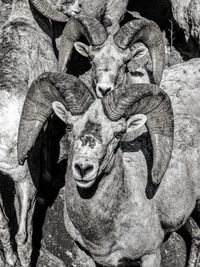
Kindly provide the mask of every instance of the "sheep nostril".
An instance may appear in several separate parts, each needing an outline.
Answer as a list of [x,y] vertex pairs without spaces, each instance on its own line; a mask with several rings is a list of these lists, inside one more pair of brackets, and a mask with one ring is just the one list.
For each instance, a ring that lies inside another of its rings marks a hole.
[[98,89],[102,97],[104,96],[104,91],[99,85]]
[[84,172],[83,176],[84,176],[91,172],[94,168],[94,166],[93,165],[89,165],[85,167],[83,172]]
[[81,178],[82,178],[90,173],[94,168],[94,166],[90,164],[89,164],[85,166],[81,165],[77,163],[76,164],[75,162],[74,167],[79,176],[81,176]]
[[98,89],[103,97],[107,95],[111,90],[111,87],[105,88],[103,88],[99,86]]
[[111,91],[111,87],[107,87],[109,88],[105,89],[105,95],[106,95]]
[[83,175],[83,170],[79,164],[77,163],[75,163],[74,166],[75,169],[78,174],[82,177]]

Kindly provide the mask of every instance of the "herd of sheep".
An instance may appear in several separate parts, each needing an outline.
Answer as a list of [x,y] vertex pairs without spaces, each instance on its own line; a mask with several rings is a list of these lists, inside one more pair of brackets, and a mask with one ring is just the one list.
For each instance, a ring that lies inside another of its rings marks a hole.
[[[38,138],[42,138],[41,131],[45,132],[49,148],[43,146],[43,171],[50,172],[50,158],[48,154],[51,144],[48,123],[55,115],[65,123],[68,144],[65,148],[68,156],[65,180],[64,220],[66,229],[72,238],[91,258],[93,266],[130,266],[134,262],[139,260],[142,267],[161,267],[160,247],[166,235],[184,226],[192,238],[191,250],[188,262],[189,267],[199,266],[198,254],[200,233],[197,224],[191,216],[200,197],[199,165],[200,159],[199,140],[200,124],[198,115],[190,112],[190,102],[177,103],[177,93],[171,94],[170,88],[160,89],[160,85],[165,64],[165,46],[162,34],[156,23],[137,15],[128,22],[122,24],[126,11],[128,0],[105,0],[101,1],[79,0],[52,0],[51,4],[46,0],[13,0],[11,16],[0,30],[0,165],[1,175],[9,177],[14,181],[20,209],[18,230],[15,237],[17,248],[15,252],[11,238],[9,222],[5,212],[3,200],[0,196],[0,238],[3,246],[5,266],[16,266],[17,261],[23,267],[31,266],[32,240],[32,221],[37,191],[33,181],[38,168],[31,155]],[[74,47],[80,55],[90,58],[91,69],[88,73],[88,84],[68,72]],[[132,136],[132,140],[151,139],[151,157],[147,157],[138,144],[133,152],[124,152],[122,144],[127,135]],[[53,44],[56,29],[53,25],[55,21],[65,23],[62,35],[57,39],[58,59]],[[148,73],[145,67],[149,53],[152,63],[152,73]],[[188,132],[190,142],[185,146],[185,131]],[[189,90],[185,90],[185,99],[190,99]],[[194,105],[198,103],[198,93]]]

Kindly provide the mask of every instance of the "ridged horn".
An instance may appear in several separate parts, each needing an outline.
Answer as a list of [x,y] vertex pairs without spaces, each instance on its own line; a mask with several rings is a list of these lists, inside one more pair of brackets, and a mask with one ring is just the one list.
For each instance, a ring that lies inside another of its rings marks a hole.
[[160,85],[165,64],[165,49],[163,36],[160,30],[158,25],[154,22],[150,20],[144,19],[136,19],[129,22],[122,26],[114,36],[114,41],[117,46],[123,49],[131,48],[132,45],[137,42],[141,42],[145,44],[149,51],[152,60],[153,70],[153,76],[155,84]]
[[30,0],[31,4],[37,9],[37,11],[46,17],[54,21],[63,22],[67,22],[69,19],[69,17],[55,9],[52,8],[47,1],[48,0]]
[[106,40],[107,38],[107,33],[105,29],[101,23],[96,19],[91,17],[88,17],[81,15],[75,18],[71,18],[65,26],[61,39],[59,54],[59,66],[61,71],[64,71],[69,60],[71,56],[73,49],[74,43],[78,40],[81,35],[85,36],[90,44],[94,46],[99,46],[103,44]]
[[170,99],[168,95],[160,88],[156,85],[150,84],[135,84],[130,87],[126,88],[118,88],[110,93],[103,99],[103,103],[105,111],[108,117],[112,120],[117,120],[122,117],[128,118],[135,114],[141,113],[147,116],[147,121],[146,125],[149,132],[153,148],[153,165],[151,174],[153,183],[156,184],[160,183],[165,172],[168,166],[170,160],[173,147],[174,121],[173,112]]
[[94,97],[88,89],[86,85],[79,79],[73,76],[68,74],[52,73],[45,73],[38,77],[38,79],[33,82],[30,88],[26,97],[22,111],[18,134],[18,158],[19,164],[23,164],[25,160],[28,156],[29,152],[35,143],[37,137],[40,131],[49,117],[53,113],[52,104],[53,101],[59,101],[65,105],[66,109],[70,111],[73,114],[83,114],[92,102]]

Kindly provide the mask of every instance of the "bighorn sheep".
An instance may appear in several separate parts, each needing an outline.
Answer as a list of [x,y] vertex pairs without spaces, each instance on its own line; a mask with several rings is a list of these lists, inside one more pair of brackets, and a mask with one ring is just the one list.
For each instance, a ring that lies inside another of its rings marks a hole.
[[67,0],[53,0],[55,1],[54,6],[54,8],[70,17],[81,12],[81,14],[88,15],[86,16],[94,17],[100,21],[101,21],[105,28],[110,32],[113,26],[114,28],[119,27],[119,23],[123,17],[126,11],[127,3],[128,5],[128,0],[114,0],[116,1],[110,0],[97,1],[85,0],[75,0],[71,1]]
[[[35,188],[32,182],[27,162],[23,167],[19,165],[17,159],[17,135],[20,117],[22,108],[26,94],[31,83],[37,76],[46,71],[57,71],[58,63],[53,50],[50,36],[51,30],[47,20],[42,19],[36,22],[34,15],[31,11],[28,0],[14,0],[11,15],[8,21],[2,27],[0,33],[0,96],[1,100],[0,109],[0,123],[1,127],[0,136],[0,172],[10,177],[16,183],[16,192],[18,196],[20,204],[19,226],[16,238],[18,253],[22,266],[29,266],[31,249],[31,219],[33,210],[35,195]],[[3,244],[5,260],[9,266],[14,266],[17,259],[13,251],[10,239],[8,220],[5,214],[2,201],[0,209],[0,238]]]
[[128,0],[114,0],[116,1],[110,0],[97,1],[87,0],[71,0],[73,1],[65,0],[54,0],[49,4],[48,0],[31,0],[31,2],[38,11],[45,16],[54,21],[63,22],[67,22],[71,16],[81,13],[88,16],[97,18],[100,21],[102,21],[103,25],[108,29],[113,26],[117,25],[123,17],[125,12],[126,12],[126,8],[128,4]]
[[[18,157],[20,164],[23,164],[43,125],[52,112],[52,101],[56,114],[73,127],[69,127],[69,138],[71,145],[66,178],[66,213],[70,217],[68,230],[72,237],[88,250],[96,262],[107,265],[117,266],[118,260],[126,256],[132,259],[140,257],[148,258],[147,254],[156,252],[159,256],[158,247],[162,241],[164,233],[160,223],[155,202],[147,199],[145,195],[145,189],[147,177],[146,168],[143,174],[138,177],[130,171],[134,164],[127,161],[119,147],[119,141],[128,127],[136,121],[142,119],[143,123],[147,123],[154,150],[154,160],[151,175],[154,184],[159,184],[167,168],[171,155],[173,140],[173,115],[170,100],[166,93],[155,85],[138,84],[131,88],[116,89],[101,100],[95,99],[93,95],[81,81],[67,74],[55,74],[47,73],[38,78],[32,85],[26,99],[20,123],[18,145]],[[139,231],[141,235],[141,240],[148,237],[150,242],[146,242],[145,247],[142,241],[134,243]],[[96,189],[95,195],[90,195],[90,188]],[[133,116],[137,112],[147,114]],[[82,212],[88,216],[83,216]]]
[[[114,35],[108,35],[106,31],[100,22],[93,18],[88,18],[80,15],[79,17],[71,19],[66,25],[63,35],[64,39],[61,40],[61,44],[59,56],[59,65],[62,71],[64,70],[73,50],[74,44],[77,51],[83,55],[90,58],[92,66],[92,81],[93,81],[97,96],[101,98],[114,89],[120,83],[124,83],[126,72],[125,74],[127,63],[133,58],[139,54],[142,56],[146,52],[143,47],[133,46],[134,43],[141,42],[149,49],[153,64],[153,74],[154,82],[159,85],[161,80],[165,62],[165,54],[163,37],[157,25],[153,22],[143,18],[139,18],[131,21],[122,26]],[[90,46],[84,44],[77,41],[81,34],[85,35],[89,42]]]
[[[37,136],[42,126],[53,111],[69,126],[70,153],[66,176],[65,193],[65,220],[66,228],[74,240],[80,243],[83,248],[87,250],[94,261],[105,266],[125,266],[119,262],[124,258],[132,260],[141,259],[142,267],[160,267],[160,246],[166,233],[179,229],[186,221],[195,207],[196,200],[200,198],[199,179],[199,133],[200,129],[198,117],[191,113],[183,100],[176,108],[177,95],[175,91],[171,96],[175,111],[173,115],[171,102],[167,94],[156,85],[148,84],[136,84],[129,88],[117,88],[102,99],[95,98],[80,81],[67,74],[47,74],[42,76],[33,83],[26,99],[22,115],[18,143],[18,153],[19,163],[23,163]],[[134,128],[137,139],[133,152],[125,153],[120,146],[120,141],[123,136],[130,128]],[[152,142],[154,160],[152,165],[149,155],[143,153],[139,143],[149,138],[147,134],[139,135],[139,127],[146,123]],[[150,187],[151,182],[159,183],[163,175],[164,176],[153,198],[147,198],[146,192]],[[185,144],[185,129],[189,129],[187,140],[189,145]],[[42,101],[38,102],[38,95],[43,95]],[[196,266],[194,262],[192,266]]]

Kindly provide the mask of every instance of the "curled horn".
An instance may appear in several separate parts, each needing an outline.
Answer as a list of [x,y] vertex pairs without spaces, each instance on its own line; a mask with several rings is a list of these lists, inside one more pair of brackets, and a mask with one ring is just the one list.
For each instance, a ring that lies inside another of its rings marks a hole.
[[159,184],[168,166],[170,160],[173,147],[174,121],[173,112],[170,99],[168,95],[161,89],[157,85],[149,84],[135,84],[128,88],[120,88],[120,90],[117,89],[112,92],[103,99],[103,103],[105,112],[110,119],[115,121],[122,117],[128,118],[135,114],[141,113],[147,116],[147,121],[146,125],[149,132],[153,148],[153,165],[151,174],[152,176],[152,180],[154,184]]
[[37,137],[40,131],[47,120],[53,111],[52,106],[52,101],[58,101],[62,102],[65,107],[73,114],[80,114],[84,113],[94,99],[92,95],[84,83],[79,79],[73,76],[68,74],[50,73],[46,73],[41,75],[38,79],[33,82],[29,90],[25,100],[23,108],[19,127],[18,136],[18,162],[22,165],[27,157],[29,152],[35,143]]
[[163,36],[157,24],[151,20],[143,19],[136,19],[129,22],[122,26],[114,36],[114,41],[117,46],[123,49],[131,48],[132,45],[137,42],[141,42],[145,44],[149,51],[152,60],[153,68],[153,76],[155,84],[160,85],[160,84],[165,63],[165,50]]
[[64,71],[68,61],[69,60],[72,53],[73,48],[74,44],[78,39],[81,35],[84,35],[92,46],[99,46],[103,44],[107,38],[107,33],[105,29],[101,23],[96,19],[91,17],[88,17],[81,15],[75,18],[71,18],[64,28],[63,33],[61,39],[59,54],[59,64],[61,71]]
[[38,11],[40,13],[46,17],[52,20],[60,22],[67,22],[69,20],[68,16],[60,12],[55,9],[52,8],[47,1],[48,0],[30,0],[31,3]]

